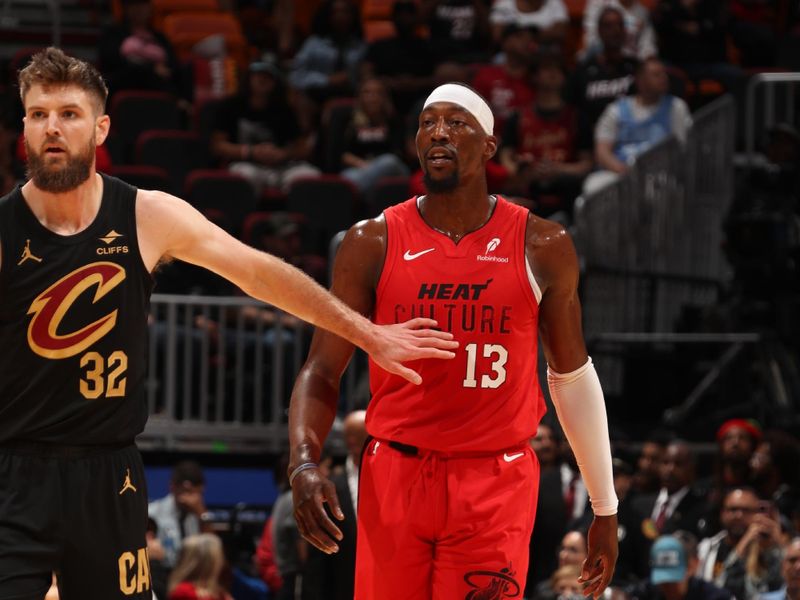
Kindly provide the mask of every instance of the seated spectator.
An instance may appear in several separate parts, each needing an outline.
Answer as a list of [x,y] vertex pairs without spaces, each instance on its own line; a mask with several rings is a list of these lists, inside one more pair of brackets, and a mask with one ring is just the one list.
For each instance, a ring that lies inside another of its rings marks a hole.
[[779,33],[776,29],[778,7],[776,3],[769,0],[730,0],[729,5],[730,22],[729,27],[731,37],[739,53],[739,63],[745,67],[769,67],[775,65],[780,37]]
[[[533,600],[554,600],[560,594],[564,593],[564,580],[571,579],[573,583],[578,584],[577,578],[580,574],[580,570],[587,555],[587,541],[583,531],[574,530],[566,533],[563,538],[558,551],[558,565],[556,570],[550,578],[543,581],[537,586],[533,595]],[[574,572],[577,574],[574,578],[570,575]]]
[[589,193],[606,185],[628,171],[638,155],[670,135],[675,135],[681,142],[685,142],[691,123],[691,115],[688,107],[684,101],[668,93],[669,82],[664,66],[658,59],[652,58],[640,63],[636,73],[637,95],[621,98],[606,108],[595,127],[595,159],[600,170],[590,175],[584,184],[584,192]]
[[651,494],[658,493],[660,486],[660,466],[666,446],[665,440],[658,436],[651,436],[643,442],[639,455],[636,462],[636,469],[633,476],[633,487],[632,492],[636,494]]
[[342,148],[342,164],[346,167],[341,172],[341,176],[352,182],[369,202],[375,184],[383,177],[409,175],[409,170],[401,158],[403,151],[403,138],[402,123],[397,117],[388,92],[380,80],[374,78],[365,80],[361,85],[351,121],[345,130]]
[[649,580],[633,586],[627,590],[628,596],[632,600],[736,600],[731,593],[693,575],[698,564],[697,539],[690,533],[677,530],[674,534],[660,537],[653,544],[650,552],[651,570]]
[[716,434],[717,451],[714,458],[713,473],[714,496],[713,501],[719,502],[723,493],[735,486],[744,486],[749,485],[752,478],[750,467],[752,457],[763,436],[760,425],[755,420],[745,419],[729,419],[720,426]]
[[180,67],[171,43],[162,33],[154,29],[151,24],[152,8],[149,0],[126,0],[123,4],[123,19],[121,23],[113,24],[103,31],[98,44],[98,56],[99,66],[108,84],[111,93],[125,89],[166,91],[180,96],[183,90]]
[[728,63],[726,44],[726,24],[724,20],[724,3],[714,0],[659,0],[652,17],[654,26],[659,36],[660,55],[666,63],[682,68],[689,78],[695,81],[710,79],[717,81],[729,92],[736,92],[743,82],[743,72],[737,67]]
[[153,593],[155,598],[160,599],[167,598],[167,593],[169,570],[164,563],[165,554],[164,549],[158,537],[158,528],[157,524],[153,518],[149,516],[146,533],[147,555],[149,559],[150,569],[150,575]]
[[581,572],[581,566],[571,564],[559,567],[553,574],[548,582],[553,590],[553,596],[534,596],[534,600],[543,600],[546,598],[551,598],[559,600],[570,600],[579,598],[583,598],[582,590],[582,586],[579,580]]
[[800,443],[795,437],[778,430],[767,431],[750,458],[750,471],[752,483],[760,497],[771,500],[783,517],[791,521],[800,513]]
[[698,551],[699,557],[698,576],[730,591],[738,598],[753,598],[764,592],[778,590],[782,584],[781,571],[781,528],[777,518],[777,512],[768,504],[763,504],[751,488],[735,488],[724,496],[720,517],[723,528],[717,535],[701,540]]
[[437,61],[446,60],[453,60],[463,63],[487,62],[490,58],[489,45],[489,0],[421,0],[421,21],[428,26]]
[[489,16],[492,32],[492,38],[498,45],[501,40],[504,28],[512,23],[524,28],[536,27],[540,33],[540,42],[547,44],[560,44],[565,36],[569,18],[566,8],[562,0],[495,0]]
[[780,590],[764,593],[758,596],[758,600],[800,600],[800,537],[795,537],[785,546],[782,562],[782,576],[784,584]]
[[316,124],[320,109],[326,100],[335,97],[349,97],[353,95],[358,77],[358,69],[365,51],[359,12],[356,4],[347,0],[325,0],[314,17],[312,33],[304,42],[294,58],[288,84],[298,93],[297,104],[298,113],[309,120],[303,123],[305,131],[310,131]]
[[431,92],[434,86],[432,77],[437,63],[433,58],[433,48],[429,39],[420,36],[417,30],[418,18],[418,4],[412,0],[397,0],[392,7],[392,20],[395,30],[394,36],[374,41],[368,47],[361,69],[361,80],[375,77],[379,78],[389,90],[394,104],[399,114],[406,115],[418,98]]
[[208,533],[187,536],[181,549],[179,560],[169,578],[168,588],[169,592],[168,600],[233,600],[220,583],[220,577],[225,561],[221,540],[216,535]]
[[635,498],[636,509],[643,518],[640,528],[652,539],[660,534],[669,533],[678,530],[685,530],[697,535],[703,533],[708,510],[705,491],[695,485],[696,472],[695,467],[696,459],[688,443],[676,439],[667,446],[659,468],[661,487],[657,495],[643,495]]
[[602,9],[597,19],[597,30],[602,47],[601,51],[588,57],[577,66],[568,83],[566,91],[566,100],[575,107],[581,117],[581,129],[591,133],[596,123],[606,106],[618,98],[629,93],[633,85],[637,62],[635,58],[626,55],[623,51],[626,40],[626,34],[623,14],[619,9],[610,6]]
[[193,461],[182,461],[175,466],[171,476],[168,495],[149,504],[148,513],[156,525],[157,536],[163,549],[163,562],[169,569],[176,565],[179,553],[186,537],[199,533],[206,528],[203,518],[206,508],[204,500],[205,478],[200,465]]
[[638,0],[588,0],[583,16],[583,50],[584,56],[590,56],[602,50],[602,43],[598,35],[597,21],[601,11],[607,7],[616,8],[623,16],[626,34],[626,40],[623,47],[623,52],[627,55],[643,60],[658,54],[655,33],[651,23],[649,10]]
[[486,99],[495,118],[494,132],[498,137],[503,134],[506,121],[514,110],[520,109],[532,103],[535,96],[535,86],[532,75],[533,60],[537,46],[535,30],[522,28],[515,24],[510,24],[504,28],[502,44],[503,60],[500,64],[487,64],[478,69],[472,79],[472,85],[478,93]]
[[536,434],[530,441],[530,445],[536,454],[541,470],[550,468],[556,466],[558,458],[558,441],[555,433],[553,429],[550,425],[540,422],[538,426]]
[[241,175],[251,182],[258,194],[270,187],[287,190],[296,178],[320,174],[320,170],[306,162],[312,149],[308,136],[302,133],[295,113],[289,105],[281,75],[276,65],[268,61],[257,61],[249,66],[241,94],[226,100],[219,106],[211,136],[211,153],[220,160],[227,163],[230,171]]
[[579,138],[577,117],[572,107],[566,105],[563,99],[562,92],[565,80],[565,68],[559,54],[540,55],[537,62],[535,79],[537,91],[535,102],[514,114],[508,121],[502,139],[500,161],[510,174],[506,187],[507,192],[512,195],[520,195],[531,198],[535,204],[534,212],[545,217],[562,210],[569,218],[575,198],[579,195],[583,179],[592,167],[590,140]]

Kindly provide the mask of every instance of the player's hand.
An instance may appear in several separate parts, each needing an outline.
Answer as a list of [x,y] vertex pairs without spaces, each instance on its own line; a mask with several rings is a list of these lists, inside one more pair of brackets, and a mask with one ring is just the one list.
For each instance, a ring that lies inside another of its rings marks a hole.
[[294,479],[292,485],[294,513],[300,534],[310,543],[323,552],[330,554],[337,552],[339,548],[337,542],[343,538],[342,532],[329,517],[324,507],[326,502],[334,517],[340,521],[344,518],[334,484],[321,473],[318,468],[301,471]]
[[377,364],[387,371],[398,375],[417,385],[423,381],[418,373],[402,365],[403,362],[428,358],[451,359],[455,357],[455,350],[458,346],[451,333],[432,329],[438,325],[435,320],[426,318],[417,318],[398,324],[376,326],[375,335],[366,349]]
[[588,555],[583,564],[579,580],[583,585],[582,595],[593,598],[600,598],[612,579],[618,554],[617,515],[609,516],[595,516],[588,532]]

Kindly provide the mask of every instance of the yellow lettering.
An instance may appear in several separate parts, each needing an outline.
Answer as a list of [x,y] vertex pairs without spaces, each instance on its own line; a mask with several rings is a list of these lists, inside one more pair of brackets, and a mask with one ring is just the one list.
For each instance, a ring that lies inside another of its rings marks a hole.
[[140,548],[138,551],[138,556],[137,563],[138,561],[137,584],[137,593],[140,593],[146,589],[150,589],[150,577],[148,556],[145,548]]
[[131,571],[135,562],[135,558],[132,552],[124,552],[119,558],[118,562],[119,568],[119,577],[120,589],[124,595],[130,595],[134,593],[136,589],[136,586],[133,580]]

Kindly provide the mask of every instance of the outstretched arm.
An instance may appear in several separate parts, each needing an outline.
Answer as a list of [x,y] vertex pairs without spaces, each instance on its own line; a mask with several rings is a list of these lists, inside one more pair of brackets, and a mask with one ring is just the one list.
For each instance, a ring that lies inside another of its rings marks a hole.
[[597,375],[586,351],[581,324],[581,312],[577,289],[579,272],[577,256],[571,239],[562,227],[531,216],[528,225],[528,255],[534,274],[542,289],[539,317],[541,339],[548,364],[548,383],[559,420],[576,458],[588,491],[595,516],[588,535],[588,555],[581,572],[585,595],[600,597],[612,578],[617,557],[617,501],[612,478],[610,445],[604,399]]
[[172,257],[207,268],[232,282],[248,294],[293,314],[306,321],[333,332],[367,351],[380,366],[415,383],[421,382],[418,374],[403,366],[402,362],[423,358],[449,358],[451,353],[441,349],[448,346],[439,332],[417,332],[418,323],[410,327],[406,324],[378,327],[334,297],[301,271],[272,255],[258,251],[233,238],[184,201],[163,192],[139,190],[137,200],[137,227],[143,259],[151,271],[161,259]]

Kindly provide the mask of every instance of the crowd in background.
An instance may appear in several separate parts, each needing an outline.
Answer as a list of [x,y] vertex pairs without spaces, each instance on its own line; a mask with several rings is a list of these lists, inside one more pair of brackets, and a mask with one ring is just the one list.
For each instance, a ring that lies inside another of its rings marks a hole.
[[[296,180],[334,173],[350,183],[361,202],[361,216],[375,216],[382,206],[381,182],[401,177],[410,195],[425,192],[413,144],[421,102],[435,85],[448,81],[467,82],[485,97],[494,111],[500,152],[486,168],[491,192],[505,194],[538,213],[570,223],[575,199],[625,174],[640,153],[670,134],[684,140],[696,107],[727,91],[740,101],[748,76],[756,69],[796,68],[799,52],[792,52],[800,35],[800,10],[796,4],[765,0],[588,0],[578,23],[561,0],[395,0],[390,15],[393,28],[386,36],[367,36],[356,0],[323,0],[305,29],[282,14],[293,3],[252,0],[234,6],[252,40],[240,77],[225,79],[222,92],[203,96],[196,63],[180,61],[169,38],[152,25],[150,3],[142,0],[123,0],[117,20],[103,30],[96,56],[114,97],[125,90],[151,90],[174,94],[183,128],[201,132],[210,167],[225,169],[249,182],[260,205],[275,215],[258,244],[325,280],[324,249],[301,244],[297,223],[281,212],[281,202]],[[665,432],[615,450],[614,471],[619,508],[620,557],[610,598],[800,600],[800,441],[779,430],[762,431],[757,423],[737,418],[720,426],[712,453],[698,454],[697,447]],[[229,547],[216,536],[203,499],[204,478],[199,464],[177,464],[168,497],[152,502],[149,548],[153,586],[159,599],[351,598],[359,454],[364,438],[363,413],[346,418],[347,458],[331,467],[347,519],[341,553],[329,557],[309,547],[296,532],[285,482],[249,564],[233,564]],[[534,600],[578,597],[577,575],[585,555],[590,506],[571,451],[549,420],[531,441],[543,468],[525,597]],[[0,125],[0,189],[4,194],[25,176],[20,109],[10,70],[3,89]],[[135,153],[113,142],[98,149],[98,170],[109,172],[136,161]],[[776,133],[799,156],[800,136],[790,123]]]

